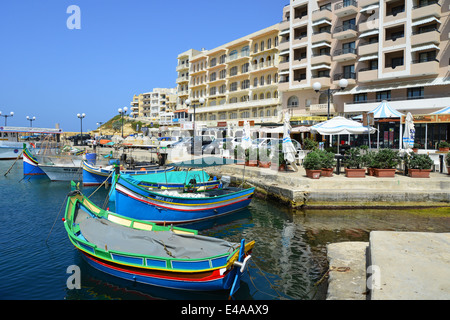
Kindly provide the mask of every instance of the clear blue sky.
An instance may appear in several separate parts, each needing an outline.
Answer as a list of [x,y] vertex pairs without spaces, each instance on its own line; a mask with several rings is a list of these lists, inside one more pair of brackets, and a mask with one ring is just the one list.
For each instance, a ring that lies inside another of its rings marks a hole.
[[[282,8],[289,0],[236,0],[218,1],[214,0],[170,1],[140,0],[11,0],[0,2],[0,110],[4,115],[12,111],[16,114],[7,120],[8,126],[29,126],[26,116],[34,116],[38,119],[33,122],[33,127],[54,127],[57,122],[64,131],[80,131],[80,120],[76,117],[77,113],[87,113],[83,123],[83,131],[95,129],[97,121],[105,122],[115,115],[119,107],[129,107],[134,94],[146,92],[159,87],[176,88],[176,74],[177,55],[189,49],[211,49],[277,23],[282,20]],[[69,5],[78,5],[81,11],[81,30],[69,30],[65,24],[70,15],[66,12]],[[4,118],[0,118],[0,125],[4,125]]]

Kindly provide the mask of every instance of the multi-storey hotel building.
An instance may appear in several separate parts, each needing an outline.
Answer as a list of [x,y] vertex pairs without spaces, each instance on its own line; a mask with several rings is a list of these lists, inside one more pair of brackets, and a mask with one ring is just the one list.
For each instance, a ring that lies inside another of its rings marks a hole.
[[[254,124],[280,122],[280,101],[278,89],[278,54],[279,30],[277,24],[228,43],[214,49],[201,51],[191,50],[178,55],[177,78],[179,105],[177,111],[188,111],[192,119],[194,106],[195,108],[197,127],[213,127],[231,125],[238,125],[241,120],[251,120]],[[186,104],[187,99],[191,100],[189,108]]]
[[[279,88],[282,98],[282,107],[291,110],[292,114],[300,119],[302,115],[326,115],[328,111],[328,95],[326,89],[330,88],[333,92],[330,108],[331,115],[336,114],[351,115],[373,110],[382,100],[387,100],[390,106],[404,113],[430,113],[450,104],[450,71],[449,66],[450,54],[449,45],[450,27],[449,14],[450,10],[448,1],[443,2],[445,7],[435,0],[318,0],[292,0],[283,9],[283,20],[280,24],[280,41]],[[348,87],[339,91],[339,81],[344,78],[348,80]],[[317,82],[321,84],[321,90],[318,94],[312,87]]]
[[163,122],[167,122],[167,119],[173,119],[169,116],[174,116],[171,113],[174,108],[173,104],[176,100],[177,88],[154,88],[152,92],[143,93],[138,95],[134,95],[132,102],[130,103],[131,107],[131,115],[139,118],[151,121],[160,122],[160,116],[163,116]]

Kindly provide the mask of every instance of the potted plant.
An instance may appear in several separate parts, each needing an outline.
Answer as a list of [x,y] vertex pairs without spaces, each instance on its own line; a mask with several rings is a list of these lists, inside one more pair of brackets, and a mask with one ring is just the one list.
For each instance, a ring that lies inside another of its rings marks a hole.
[[360,148],[351,148],[346,151],[346,156],[344,159],[343,163],[345,167],[345,169],[346,177],[353,178],[364,178],[365,176],[365,170],[362,166],[363,164],[362,157],[360,153]]
[[317,150],[316,150],[309,152],[306,156],[303,161],[303,166],[305,169],[307,177],[314,179],[319,179],[321,174],[322,163],[321,158]]
[[370,176],[374,176],[375,174],[375,151],[365,151],[367,152],[363,155],[362,156],[362,165],[366,167],[367,169],[367,174]]
[[414,153],[418,153],[418,149],[420,148],[420,144],[416,143],[414,143],[412,150]]
[[445,141],[441,141],[439,144],[439,151],[442,152],[449,152],[450,146],[450,144],[449,143]]
[[257,151],[258,162],[258,166],[264,168],[269,168],[271,165],[271,159],[270,154],[271,156],[271,152],[269,148],[258,148]]
[[303,142],[303,149],[306,150],[316,150],[318,147],[318,142],[308,138],[305,138]]
[[278,149],[275,144],[274,147],[273,145],[274,149],[273,154],[271,160],[271,168],[275,170],[283,171],[286,169],[285,165],[285,161],[284,154],[282,150],[282,144],[278,144]]
[[406,160],[408,168],[408,176],[415,178],[429,178],[433,161],[427,154],[420,154],[412,153]]
[[329,152],[324,150],[318,150],[316,151],[319,155],[321,160],[321,176],[327,177],[331,177],[333,175],[333,171],[336,164],[335,155],[333,152]]
[[258,165],[257,160],[257,148],[254,148],[250,147],[250,148],[245,150],[245,165],[248,166],[252,166],[256,167]]
[[395,150],[385,148],[380,150],[376,153],[374,158],[375,166],[375,177],[395,177],[395,173],[396,171],[395,167],[399,164],[400,160],[398,151],[393,151]]
[[234,149],[234,157],[236,160],[240,160],[243,162],[238,162],[238,164],[244,164],[244,161],[242,161],[245,157],[245,153],[243,148],[239,145],[236,145]]

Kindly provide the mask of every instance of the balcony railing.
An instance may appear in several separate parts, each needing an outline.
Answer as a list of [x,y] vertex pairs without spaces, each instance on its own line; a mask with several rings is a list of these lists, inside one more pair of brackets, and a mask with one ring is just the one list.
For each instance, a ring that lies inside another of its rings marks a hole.
[[435,58],[430,58],[432,59],[424,59],[412,60],[411,63],[413,64],[424,63],[428,62],[432,62],[434,61],[439,63],[439,60]]
[[347,7],[352,5],[356,7],[358,6],[357,3],[357,1],[351,0],[346,0],[342,2],[335,5],[334,10],[338,10],[342,8]]
[[435,32],[435,31],[439,33],[441,32],[436,28],[431,28],[429,29],[428,29],[420,31],[412,32],[412,35],[424,34],[425,33],[431,32]]
[[356,54],[356,49],[354,48],[346,48],[344,49],[339,49],[334,51],[334,56],[337,56],[347,54]]
[[333,80],[350,79],[356,79],[356,73],[352,72],[345,72],[343,73],[335,74],[333,78]]
[[319,9],[313,11],[312,13],[314,14],[314,13],[322,11],[327,10],[331,12],[332,11],[330,7],[324,6]]
[[348,24],[344,25],[338,26],[334,28],[334,33],[337,33],[348,30],[352,30],[356,31],[357,29],[356,30],[356,25],[354,24]]
[[436,4],[440,6],[439,1],[435,0],[431,0],[427,1],[427,3],[417,4],[419,5],[413,6],[413,10],[418,8],[425,7],[431,5]]

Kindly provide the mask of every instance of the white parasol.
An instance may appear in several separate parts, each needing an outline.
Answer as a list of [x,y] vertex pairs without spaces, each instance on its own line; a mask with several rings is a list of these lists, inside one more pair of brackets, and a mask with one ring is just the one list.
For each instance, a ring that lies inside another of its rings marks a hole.
[[246,119],[244,123],[244,124],[242,140],[242,147],[244,150],[250,148],[252,145],[250,129],[250,125],[248,121]]
[[283,150],[285,160],[286,160],[290,163],[294,163],[295,161],[296,149],[294,146],[290,137],[290,132],[291,128],[290,123],[290,116],[288,112],[286,112],[284,116],[283,135],[282,152]]
[[415,130],[412,113],[408,112],[405,121],[405,130],[403,136],[403,147],[408,150],[407,151],[407,152],[411,152],[413,150],[411,150],[414,145],[415,134]]

